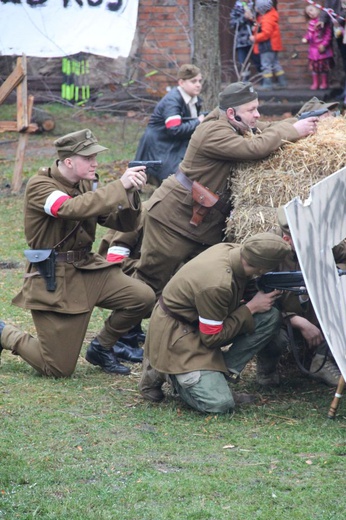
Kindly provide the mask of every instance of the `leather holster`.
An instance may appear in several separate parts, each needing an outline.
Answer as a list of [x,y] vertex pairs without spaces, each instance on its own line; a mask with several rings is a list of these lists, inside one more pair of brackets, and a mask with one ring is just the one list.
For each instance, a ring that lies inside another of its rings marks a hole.
[[210,190],[198,182],[194,180],[192,186],[193,210],[192,217],[190,221],[190,224],[197,227],[202,223],[205,217],[209,212],[214,205],[218,202],[219,196],[214,193]]

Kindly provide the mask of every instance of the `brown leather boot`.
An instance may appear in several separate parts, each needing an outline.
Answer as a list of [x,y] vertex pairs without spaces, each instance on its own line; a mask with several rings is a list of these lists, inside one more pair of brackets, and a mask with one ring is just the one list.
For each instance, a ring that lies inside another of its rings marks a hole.
[[271,387],[275,387],[279,386],[280,382],[280,376],[278,368],[278,358],[264,358],[259,355],[257,356],[256,375],[256,382],[262,386]]
[[166,397],[162,390],[162,386],[166,379],[165,374],[159,372],[151,366],[149,360],[145,357],[143,361],[143,365],[142,376],[139,385],[139,389],[141,394],[143,398],[152,402],[160,402]]
[[250,404],[256,401],[256,396],[253,394],[242,393],[232,392],[233,398],[236,406],[242,406],[240,405]]

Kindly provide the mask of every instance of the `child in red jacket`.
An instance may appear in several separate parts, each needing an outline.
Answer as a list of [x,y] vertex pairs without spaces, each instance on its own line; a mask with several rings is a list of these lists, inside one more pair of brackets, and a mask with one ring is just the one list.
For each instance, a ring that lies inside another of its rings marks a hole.
[[[283,50],[279,22],[279,15],[277,11],[273,6],[273,0],[256,0],[256,8],[257,16],[253,34],[250,38],[254,45],[254,53],[260,55],[263,80],[261,89],[266,90],[270,90],[273,88],[283,88],[287,86],[287,83],[284,71],[278,59],[278,52]],[[273,81],[274,76],[277,81],[274,85]]]

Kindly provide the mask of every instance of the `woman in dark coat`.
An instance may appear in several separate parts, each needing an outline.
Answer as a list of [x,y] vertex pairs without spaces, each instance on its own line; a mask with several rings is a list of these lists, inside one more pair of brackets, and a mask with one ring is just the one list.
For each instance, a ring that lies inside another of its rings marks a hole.
[[151,116],[145,132],[140,140],[136,155],[135,160],[162,160],[162,166],[152,169],[147,168],[146,173],[155,177],[161,182],[171,174],[175,173],[184,156],[191,136],[195,129],[204,118],[204,114],[200,114],[202,101],[198,95],[202,87],[202,77],[199,68],[189,63],[181,66],[178,72],[178,86],[173,88],[164,96],[156,106]]

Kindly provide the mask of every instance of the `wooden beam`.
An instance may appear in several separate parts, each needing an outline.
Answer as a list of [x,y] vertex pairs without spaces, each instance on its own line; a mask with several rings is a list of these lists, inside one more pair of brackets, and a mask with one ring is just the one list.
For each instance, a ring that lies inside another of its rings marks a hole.
[[17,128],[18,132],[22,132],[27,129],[30,121],[28,114],[28,104],[27,81],[27,63],[26,56],[24,53],[22,56],[17,58],[17,66],[22,66],[24,77],[22,81],[18,84],[17,89]]
[[[13,121],[0,121],[0,133],[7,132],[18,132],[17,126],[17,122]],[[34,133],[38,131],[39,127],[36,123],[30,123],[25,131],[26,132],[30,133]]]
[[[25,151],[27,145],[28,137],[28,133],[26,132],[19,135],[19,139],[16,156],[15,163],[14,172],[12,182],[12,193],[17,193],[20,191],[22,184],[22,176]],[[28,104],[27,102],[28,110],[28,119],[30,122],[31,118],[34,100],[34,96],[30,95],[28,98]]]
[[22,63],[17,63],[16,67],[10,75],[0,87],[0,106],[3,102],[9,95],[18,85],[23,79],[25,75],[23,68]]

